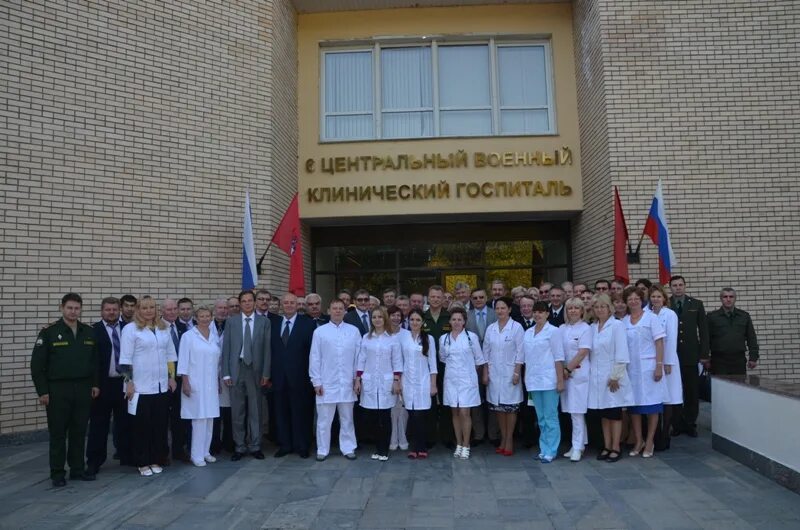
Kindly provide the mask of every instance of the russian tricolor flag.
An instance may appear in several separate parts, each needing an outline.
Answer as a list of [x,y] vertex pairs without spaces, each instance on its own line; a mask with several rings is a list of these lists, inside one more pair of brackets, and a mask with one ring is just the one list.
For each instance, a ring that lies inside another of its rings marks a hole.
[[243,242],[242,265],[242,290],[253,289],[258,283],[252,226],[252,220],[249,196],[249,191],[246,191],[243,220]]
[[663,196],[661,180],[659,179],[655,193],[644,229],[644,235],[648,236],[658,248],[659,266],[659,280],[661,284],[668,284],[671,274],[672,268],[678,264],[671,246]]

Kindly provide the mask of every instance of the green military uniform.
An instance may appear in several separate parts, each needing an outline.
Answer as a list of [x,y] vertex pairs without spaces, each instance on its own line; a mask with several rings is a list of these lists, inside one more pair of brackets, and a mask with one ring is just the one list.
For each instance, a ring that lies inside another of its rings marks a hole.
[[33,349],[30,366],[33,381],[38,395],[49,395],[49,404],[47,408],[48,427],[50,439],[50,461],[51,479],[56,480],[65,478],[64,464],[67,459],[72,479],[81,476],[84,470],[85,438],[92,400],[91,389],[98,386],[97,349],[94,332],[91,326],[78,322],[76,335],[63,319],[59,320],[40,332]]
[[735,307],[728,313],[721,307],[716,310],[708,313],[708,325],[710,340],[711,364],[711,370],[713,374],[722,375],[746,375],[746,352],[750,361],[759,361],[759,348],[752,320],[748,313]]
[[699,412],[699,383],[698,362],[708,359],[709,351],[709,342],[707,320],[707,315],[702,301],[689,296],[685,296],[681,299],[674,297],[671,301],[671,307],[678,317],[678,332],[677,351],[679,359],[683,392],[683,403],[680,414],[673,415],[673,432],[678,433],[683,432],[696,433],[696,423]]
[[[423,326],[423,330],[434,338],[437,358],[437,366],[438,370],[437,379],[438,397],[433,401],[431,411],[428,415],[428,436],[431,437],[438,431],[439,441],[443,443],[453,443],[454,437],[450,414],[443,411],[444,406],[437,406],[437,403],[443,399],[443,382],[445,365],[438,360],[438,353],[440,345],[439,340],[441,336],[451,331],[451,327],[449,322],[450,314],[442,308],[437,319],[434,319],[429,310],[424,312]],[[431,444],[435,441],[431,439],[427,442]]]

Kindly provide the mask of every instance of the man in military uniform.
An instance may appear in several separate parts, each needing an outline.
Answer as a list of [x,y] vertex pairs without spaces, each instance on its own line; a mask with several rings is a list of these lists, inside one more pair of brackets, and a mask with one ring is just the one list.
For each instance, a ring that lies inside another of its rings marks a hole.
[[[445,365],[438,360],[439,340],[441,336],[451,331],[449,320],[451,315],[443,308],[444,300],[444,288],[438,284],[429,288],[428,298],[429,308],[424,314],[423,329],[434,338],[437,357],[438,373],[437,378],[438,400],[442,400],[443,392],[443,382]],[[438,421],[439,440],[449,448],[454,447],[454,435],[449,408],[441,405],[437,407],[435,400],[432,404],[432,412],[428,415],[429,427],[428,432],[430,436],[437,432],[436,426]],[[431,440],[428,445],[433,445]]]
[[710,338],[711,362],[711,373],[717,375],[746,375],[746,369],[755,369],[759,358],[759,348],[753,324],[749,313],[735,307],[736,293],[733,288],[723,288],[720,294],[721,308],[708,313],[708,325]]
[[698,362],[708,361],[709,341],[706,313],[703,302],[685,294],[686,284],[685,279],[679,275],[670,277],[671,301],[671,309],[678,315],[678,340],[677,349],[679,358],[683,391],[683,404],[680,414],[673,414],[673,436],[685,433],[693,437],[697,436],[696,422],[699,410],[699,385]]
[[30,364],[32,377],[41,404],[46,407],[50,441],[49,454],[51,479],[54,487],[66,486],[65,458],[70,466],[70,479],[95,480],[95,475],[84,472],[84,454],[86,433],[92,398],[99,396],[97,364],[97,348],[93,327],[79,322],[82,305],[81,296],[75,293],[68,293],[62,298],[61,305],[62,318],[40,332],[33,350]]

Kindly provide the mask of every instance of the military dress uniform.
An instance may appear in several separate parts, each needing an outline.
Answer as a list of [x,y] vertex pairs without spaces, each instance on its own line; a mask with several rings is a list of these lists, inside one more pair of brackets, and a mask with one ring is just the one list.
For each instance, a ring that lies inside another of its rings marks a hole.
[[683,432],[695,435],[696,431],[696,423],[699,411],[699,382],[698,363],[709,358],[709,337],[706,312],[702,301],[685,295],[682,299],[672,298],[670,307],[678,317],[678,334],[677,347],[683,390],[683,403],[680,413],[674,413],[672,420],[673,432],[677,434]]
[[55,481],[65,478],[65,459],[70,466],[70,478],[80,478],[84,472],[84,456],[86,433],[92,399],[92,388],[98,386],[96,338],[92,326],[78,322],[75,334],[62,318],[40,332],[33,349],[30,366],[33,381],[38,395],[50,395],[47,410],[49,441],[50,478]]

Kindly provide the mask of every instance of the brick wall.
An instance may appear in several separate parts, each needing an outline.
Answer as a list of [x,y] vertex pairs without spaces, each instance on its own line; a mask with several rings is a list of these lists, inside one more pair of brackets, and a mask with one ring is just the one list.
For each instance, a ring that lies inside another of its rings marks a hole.
[[[790,287],[799,281],[800,241],[796,234],[800,223],[800,154],[796,111],[800,106],[800,57],[797,53],[797,29],[800,25],[800,4],[791,0],[764,2],[756,0],[692,0],[678,3],[637,0],[576,1],[576,41],[585,49],[598,43],[590,38],[600,31],[610,179],[598,189],[593,188],[596,172],[587,170],[585,135],[581,130],[586,210],[576,225],[576,243],[593,238],[603,241],[608,257],[611,251],[609,235],[613,220],[610,184],[619,185],[632,238],[639,239],[658,177],[663,183],[673,245],[679,264],[675,270],[687,277],[690,293],[704,300],[708,309],[718,308],[718,289],[728,285],[738,289],[740,307],[752,313],[763,353],[759,373],[787,379],[800,379],[800,333]],[[642,266],[632,266],[631,277],[658,277],[653,244],[643,243]],[[581,127],[594,127],[595,117],[586,110],[593,98],[584,94]],[[601,217],[609,221],[606,228],[584,228],[587,220]],[[598,267],[575,266],[594,277]],[[588,89],[585,78],[579,77],[580,91]],[[580,74],[582,54],[577,51],[576,66]],[[611,276],[610,256],[603,274]]]
[[[46,424],[29,379],[28,359],[38,328],[59,316],[57,305],[64,291],[77,291],[84,296],[84,321],[96,321],[101,297],[129,292],[159,297],[187,295],[202,303],[239,291],[241,263],[241,220],[244,189],[250,189],[257,251],[262,251],[296,186],[296,17],[289,0],[180,2],[136,0],[97,2],[50,0],[6,3],[0,7],[0,52],[5,66],[0,70],[0,123],[3,130],[0,193],[2,215],[0,295],[4,301],[0,334],[0,434],[41,428]],[[274,290],[286,289],[287,260],[270,250],[263,284]]]

